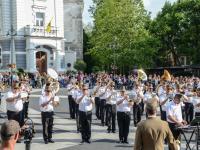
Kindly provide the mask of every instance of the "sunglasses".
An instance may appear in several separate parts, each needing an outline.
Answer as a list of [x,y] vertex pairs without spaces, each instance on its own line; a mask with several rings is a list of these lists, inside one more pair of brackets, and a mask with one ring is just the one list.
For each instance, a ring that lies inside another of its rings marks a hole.
[[89,90],[87,89],[82,89],[85,90]]
[[52,91],[46,90],[46,92],[50,92]]

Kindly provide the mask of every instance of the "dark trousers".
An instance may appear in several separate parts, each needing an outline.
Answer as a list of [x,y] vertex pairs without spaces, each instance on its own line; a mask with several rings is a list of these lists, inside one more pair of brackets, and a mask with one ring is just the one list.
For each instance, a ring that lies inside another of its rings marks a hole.
[[101,120],[101,124],[104,125],[105,123],[105,119],[106,105],[106,100],[105,99],[101,99],[100,102],[100,112]]
[[100,116],[100,98],[99,97],[95,97],[95,112],[97,119],[98,119],[102,118]]
[[110,131],[112,130],[114,133],[116,129],[116,105],[107,104],[106,107],[106,120],[108,128],[107,130]]
[[195,112],[195,117],[200,117],[200,112]]
[[177,128],[175,123],[172,123],[168,122],[169,126],[169,128],[170,128],[173,135],[176,141],[177,140],[180,138],[180,130]]
[[82,140],[86,141],[90,140],[91,136],[91,128],[92,112],[90,111],[87,112],[79,111],[79,117],[81,126],[81,130]]
[[187,103],[186,101],[185,106],[185,114],[186,120],[189,124],[193,119],[194,107],[192,103]]
[[80,123],[79,119],[80,121],[79,116],[79,104],[75,103],[75,114],[77,127],[77,132],[81,131],[81,127]]
[[53,123],[54,117],[53,119],[54,112],[41,112],[42,121],[43,131],[43,137],[44,141],[45,141],[52,138]]
[[139,104],[134,103],[133,108],[133,117],[135,127],[137,124],[138,123],[141,121],[141,105]]
[[166,121],[167,120],[166,111],[161,111],[161,120]]
[[21,128],[24,124],[23,115],[22,117],[23,113],[22,111],[17,112],[13,111],[11,111],[7,110],[7,114],[8,120],[16,120],[19,124]]
[[28,118],[28,113],[29,101],[28,102],[24,102],[23,107],[23,114],[25,118]]
[[117,112],[117,118],[119,130],[119,140],[123,142],[126,142],[128,137],[129,132],[130,120],[131,117],[130,112]]
[[73,95],[68,95],[69,107],[70,117],[71,119],[75,119],[75,102],[73,97],[71,96]]

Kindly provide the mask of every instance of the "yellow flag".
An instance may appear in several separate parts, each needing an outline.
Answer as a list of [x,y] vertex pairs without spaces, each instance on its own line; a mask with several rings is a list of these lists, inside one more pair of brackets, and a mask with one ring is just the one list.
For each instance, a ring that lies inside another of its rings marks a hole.
[[51,31],[51,24],[53,17],[48,24],[46,28],[46,32],[50,33]]

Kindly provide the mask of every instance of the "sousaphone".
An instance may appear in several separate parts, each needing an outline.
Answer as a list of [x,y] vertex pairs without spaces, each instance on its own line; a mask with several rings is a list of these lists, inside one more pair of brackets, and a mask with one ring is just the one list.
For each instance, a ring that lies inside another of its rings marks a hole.
[[51,81],[50,87],[52,88],[53,94],[55,97],[53,103],[53,104],[55,107],[59,105],[59,97],[57,96],[55,96],[58,92],[60,88],[60,86],[58,80],[58,76],[57,72],[53,69],[52,68],[48,68],[47,70],[47,74],[49,77],[50,83]]
[[143,81],[147,81],[147,76],[145,72],[141,69],[138,69],[138,79]]
[[169,72],[167,71],[169,70],[164,69],[164,73],[161,77],[161,80],[167,81],[171,81],[171,76]]

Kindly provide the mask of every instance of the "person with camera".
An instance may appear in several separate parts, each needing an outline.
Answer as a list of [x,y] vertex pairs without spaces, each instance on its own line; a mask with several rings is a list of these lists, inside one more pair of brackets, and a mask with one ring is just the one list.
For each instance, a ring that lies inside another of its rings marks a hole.
[[120,92],[120,96],[117,97],[117,103],[116,101],[117,109],[117,119],[119,130],[119,142],[117,143],[124,143],[128,144],[128,138],[130,122],[131,116],[131,112],[130,112],[133,105],[133,101],[129,101],[129,98],[127,94],[126,93],[125,87],[123,87],[123,88]]
[[53,122],[54,118],[53,119],[54,112],[53,101],[55,101],[55,98],[53,92],[52,94],[52,90],[51,87],[47,86],[45,88],[45,94],[42,94],[42,95],[39,100],[39,104],[41,112],[42,123],[43,129],[43,137],[45,144],[48,144],[50,141],[50,143],[54,143],[54,141],[52,139]]
[[81,129],[82,140],[81,143],[88,142],[86,143],[91,143],[91,139],[90,141],[91,135],[91,128],[92,114],[92,110],[94,102],[94,98],[89,95],[88,86],[84,85],[82,89],[82,93],[77,97],[76,103],[79,104],[79,117],[80,121]]
[[1,143],[0,150],[13,150],[15,149],[15,145],[18,139],[19,135],[20,127],[18,122],[14,120],[9,120],[5,122],[4,122],[1,127]]

